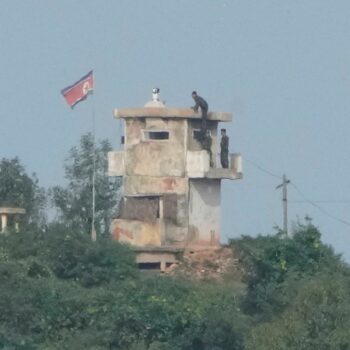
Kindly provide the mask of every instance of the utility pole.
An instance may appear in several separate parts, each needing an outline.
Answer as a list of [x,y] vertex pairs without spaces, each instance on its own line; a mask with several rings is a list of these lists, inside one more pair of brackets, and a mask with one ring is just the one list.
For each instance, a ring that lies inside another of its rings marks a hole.
[[288,235],[288,223],[287,204],[287,184],[291,183],[290,182],[290,180],[287,180],[285,173],[283,176],[283,180],[282,184],[279,185],[275,188],[277,189],[282,188],[282,193],[283,211],[283,228],[284,232]]

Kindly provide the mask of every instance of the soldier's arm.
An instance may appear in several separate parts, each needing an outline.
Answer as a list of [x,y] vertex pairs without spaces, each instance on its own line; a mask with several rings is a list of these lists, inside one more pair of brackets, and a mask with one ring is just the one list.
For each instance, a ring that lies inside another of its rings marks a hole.
[[195,112],[197,112],[199,107],[199,103],[197,100],[195,106],[191,107]]

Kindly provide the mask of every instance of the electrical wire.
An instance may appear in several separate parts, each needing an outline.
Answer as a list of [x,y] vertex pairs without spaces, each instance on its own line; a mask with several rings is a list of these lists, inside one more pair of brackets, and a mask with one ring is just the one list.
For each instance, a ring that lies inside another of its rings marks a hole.
[[[341,203],[350,203],[350,200],[313,200],[314,203],[336,203],[334,204]],[[309,201],[305,200],[288,200],[289,203],[306,203]]]
[[[330,218],[348,226],[350,226],[350,222],[347,221],[331,214],[316,203],[316,202],[321,203],[321,202],[326,203],[331,203],[329,202],[338,203],[342,202],[345,203],[350,202],[350,201],[346,200],[320,201],[313,201],[308,199],[299,189],[292,181],[290,181],[290,185],[295,189],[304,200],[304,202],[308,203],[316,208],[324,214]],[[275,178],[282,179],[284,179],[282,177],[275,174],[264,168],[253,161],[250,160],[246,158],[243,158],[249,163],[250,163],[261,171]]]
[[279,176],[265,169],[256,163],[244,157],[244,160],[256,167],[265,173],[273,177],[280,179],[282,179],[282,176]]
[[309,200],[299,189],[293,182],[290,182],[290,184],[299,194],[306,202],[320,210],[322,213],[331,218],[335,220],[348,226],[350,226],[350,222],[347,221],[337,217],[331,214],[327,211],[318,205],[313,201]]

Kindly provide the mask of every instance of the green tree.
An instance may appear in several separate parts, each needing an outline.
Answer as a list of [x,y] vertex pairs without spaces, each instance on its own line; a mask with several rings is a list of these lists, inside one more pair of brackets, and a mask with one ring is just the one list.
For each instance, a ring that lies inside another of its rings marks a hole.
[[51,196],[54,206],[58,209],[60,221],[76,231],[87,232],[91,232],[92,216],[93,167],[95,156],[95,227],[98,234],[108,234],[112,216],[116,210],[118,199],[119,179],[108,177],[107,172],[107,154],[111,149],[111,145],[107,140],[103,140],[94,146],[93,135],[90,133],[81,136],[79,147],[73,147],[70,151],[69,156],[66,160],[64,165],[65,171],[65,176],[68,182],[67,187],[57,186],[51,190]]
[[44,189],[39,187],[38,179],[35,174],[29,176],[20,162],[18,158],[9,159],[3,158],[0,163],[0,206],[19,207],[26,209],[26,215],[19,218],[22,223],[40,225],[45,222],[45,193]]
[[45,248],[41,250],[40,254],[44,257],[53,272],[58,278],[77,281],[85,287],[91,287],[106,284],[112,281],[119,281],[136,277],[136,269],[135,256],[127,246],[120,244],[108,236],[104,236],[99,239],[97,243],[92,244],[88,236],[80,233],[68,232],[64,230],[58,224],[55,228],[51,226],[45,236]]
[[289,304],[281,314],[277,314],[271,321],[259,323],[252,330],[246,341],[246,349],[275,350],[345,350],[350,348],[350,335],[349,331],[350,323],[350,281],[348,273],[333,271],[332,270],[315,275],[312,279],[304,278],[298,281],[292,281],[295,285],[289,295],[290,300]]
[[334,254],[333,250],[328,246],[321,242],[321,235],[318,229],[308,222],[306,225],[299,224],[291,237],[286,237],[281,231],[275,235],[267,236],[259,236],[256,238],[246,236],[241,239],[232,241],[236,256],[238,256],[244,270],[244,280],[247,285],[247,292],[243,302],[244,310],[250,314],[266,319],[281,311],[289,302],[289,297],[287,292],[290,287],[288,284],[292,277],[296,280],[306,277],[312,278],[315,274],[329,268],[335,271],[343,265],[339,255]]

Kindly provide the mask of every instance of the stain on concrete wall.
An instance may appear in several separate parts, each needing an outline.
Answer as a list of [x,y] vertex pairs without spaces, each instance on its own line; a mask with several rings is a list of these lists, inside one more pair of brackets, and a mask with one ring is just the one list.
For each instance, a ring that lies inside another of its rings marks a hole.
[[188,192],[188,178],[172,177],[164,177],[142,176],[125,176],[123,179],[123,186],[124,194],[132,196],[132,195],[147,194],[162,194],[169,193],[184,194]]
[[136,144],[138,144],[142,137],[142,131],[145,127],[145,118],[139,118],[137,119],[129,119],[125,121],[125,148],[126,150]]
[[166,194],[162,197],[163,203],[163,219],[171,222],[174,224],[177,224],[177,204],[178,196],[175,194]]
[[166,221],[165,226],[165,243],[168,245],[177,244],[181,245],[179,244],[185,245],[187,241],[188,228],[186,227],[180,227],[169,222],[167,223]]
[[153,225],[152,223],[137,221],[129,220],[117,219],[112,221],[112,234],[113,238],[122,242],[137,246],[160,246],[162,242],[161,235],[161,224],[159,218]]

